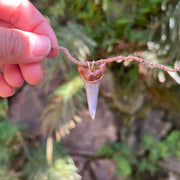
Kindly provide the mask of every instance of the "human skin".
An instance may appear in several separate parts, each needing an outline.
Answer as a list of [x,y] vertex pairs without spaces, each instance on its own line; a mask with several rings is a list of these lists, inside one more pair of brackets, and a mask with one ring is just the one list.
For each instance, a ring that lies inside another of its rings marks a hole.
[[57,38],[51,27],[47,21],[35,7],[27,0],[0,0],[0,69],[4,72],[0,72],[0,97],[7,97],[13,95],[15,87],[20,87],[23,83],[24,80],[33,85],[39,83],[43,75],[41,67],[41,61],[45,58],[55,58],[58,54],[58,50],[51,50],[51,46],[58,46]]

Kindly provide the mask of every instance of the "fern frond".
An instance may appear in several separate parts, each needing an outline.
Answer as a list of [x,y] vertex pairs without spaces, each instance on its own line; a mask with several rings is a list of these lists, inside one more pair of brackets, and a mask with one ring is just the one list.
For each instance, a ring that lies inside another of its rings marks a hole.
[[68,23],[68,25],[67,26],[60,29],[60,33],[59,31],[57,34],[61,40],[61,44],[65,47],[69,47],[68,48],[72,55],[81,61],[86,61],[88,55],[89,56],[90,56],[94,50],[96,46],[96,42],[88,36],[85,29],[82,25],[73,23]]
[[61,136],[65,136],[62,134],[66,134],[67,130],[71,128],[72,126],[73,117],[75,116],[77,112],[77,108],[81,108],[84,99],[82,98],[83,94],[82,89],[84,87],[83,82],[79,76],[77,76],[73,78],[73,79],[66,83],[61,86],[59,86],[51,96],[51,100],[50,102],[45,109],[43,115],[44,118],[42,126],[42,132],[45,134],[50,133],[48,134],[52,134],[55,132],[59,132]]
[[179,24],[180,20],[180,1],[176,0],[172,1],[164,1],[164,3],[162,3],[162,17],[161,15],[160,19],[154,19],[155,24],[154,25],[152,29],[148,40],[154,42],[153,49],[153,50],[157,52],[158,55],[164,56],[168,56],[168,58],[174,61],[180,61],[180,53],[179,49],[180,41],[180,35],[179,37],[180,28]]
[[80,177],[77,172],[77,168],[74,163],[70,156],[69,156],[64,148],[58,144],[55,144],[53,151],[53,160],[52,165],[49,166],[47,162],[45,157],[46,157],[45,147],[42,148],[42,147],[34,151],[28,161],[25,167],[24,174],[31,180],[42,180],[46,179],[53,180],[80,180]]

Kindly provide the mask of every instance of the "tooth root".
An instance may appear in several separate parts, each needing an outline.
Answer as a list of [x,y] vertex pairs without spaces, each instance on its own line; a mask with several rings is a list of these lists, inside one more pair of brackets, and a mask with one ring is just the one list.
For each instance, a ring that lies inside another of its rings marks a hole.
[[92,120],[93,119],[95,118],[96,110],[97,103],[99,90],[100,84],[100,80],[97,80],[99,81],[93,83],[87,82],[85,82],[85,86],[87,98],[89,110]]

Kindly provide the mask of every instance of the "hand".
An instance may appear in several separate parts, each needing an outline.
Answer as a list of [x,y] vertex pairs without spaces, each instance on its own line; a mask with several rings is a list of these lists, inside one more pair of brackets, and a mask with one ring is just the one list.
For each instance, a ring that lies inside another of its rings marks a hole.
[[46,20],[34,6],[27,0],[0,0],[0,69],[4,72],[0,72],[0,96],[5,97],[11,96],[14,92],[14,88],[22,85],[24,80],[31,84],[37,84],[42,79],[42,75],[41,62],[45,57],[52,58],[57,57],[58,51],[56,50],[51,50],[51,46],[59,46],[55,35],[52,29],[49,24]]

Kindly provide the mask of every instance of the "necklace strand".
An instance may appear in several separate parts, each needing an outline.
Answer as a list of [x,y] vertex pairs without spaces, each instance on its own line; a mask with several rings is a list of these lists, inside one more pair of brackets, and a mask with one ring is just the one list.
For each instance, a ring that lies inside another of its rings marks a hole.
[[98,65],[104,63],[110,63],[115,61],[119,63],[123,61],[126,61],[133,60],[147,66],[159,68],[157,69],[161,69],[165,71],[173,72],[180,71],[180,68],[176,66],[173,68],[163,65],[155,63],[145,61],[144,59],[137,57],[131,56],[125,57],[127,56],[121,56],[113,57],[105,59],[100,59],[96,61],[90,62],[82,62],[73,57],[70,53],[67,48],[60,46],[56,46],[58,47],[53,47],[50,49],[56,50],[63,51],[69,60],[78,65],[85,66],[89,67],[87,66]]

